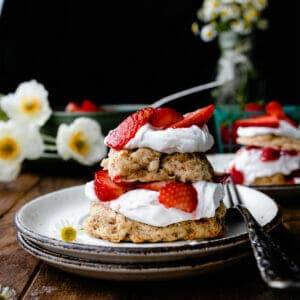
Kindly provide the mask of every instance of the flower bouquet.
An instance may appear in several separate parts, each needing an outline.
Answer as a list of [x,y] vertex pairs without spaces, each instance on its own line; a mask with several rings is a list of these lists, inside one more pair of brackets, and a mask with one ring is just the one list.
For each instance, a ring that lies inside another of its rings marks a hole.
[[35,160],[41,158],[44,153],[54,153],[64,160],[72,159],[86,166],[90,166],[101,160],[106,155],[106,149],[103,142],[104,138],[100,125],[94,120],[82,117],[76,119],[70,124],[61,124],[55,137],[41,133],[41,129],[52,114],[48,99],[48,93],[43,85],[32,79],[31,81],[22,83],[18,86],[15,92],[2,97],[0,101],[1,114],[0,117],[0,181],[10,181],[15,179],[18,175],[21,169],[24,160]]

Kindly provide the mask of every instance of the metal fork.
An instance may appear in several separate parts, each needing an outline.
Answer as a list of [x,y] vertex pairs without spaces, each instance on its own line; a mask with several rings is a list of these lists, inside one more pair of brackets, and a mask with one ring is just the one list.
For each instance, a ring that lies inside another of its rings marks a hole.
[[[225,185],[229,200],[230,208],[236,208],[241,214],[246,224],[252,249],[262,278],[270,287],[279,289],[290,288],[300,288],[300,269],[281,249],[278,244],[276,244],[269,234],[260,226],[243,203],[240,195],[236,186],[232,180],[230,180],[230,184]],[[230,189],[230,185],[234,191],[236,203],[234,201]]]

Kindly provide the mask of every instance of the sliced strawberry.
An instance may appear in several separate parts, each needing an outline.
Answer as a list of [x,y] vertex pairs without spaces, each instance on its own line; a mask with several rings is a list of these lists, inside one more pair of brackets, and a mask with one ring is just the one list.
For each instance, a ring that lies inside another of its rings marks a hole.
[[192,185],[174,181],[174,182],[169,183],[160,190],[159,198],[159,202],[168,208],[173,207],[171,208],[176,208],[186,212],[193,212],[196,208],[198,204],[197,193],[196,189]]
[[157,108],[159,109],[155,109],[155,110],[149,121],[152,126],[159,128],[164,129],[177,122],[183,119],[183,117],[180,113],[173,109],[169,108]]
[[108,201],[113,200],[117,198],[121,195],[129,190],[131,188],[114,183],[110,178],[107,171],[103,170],[95,172],[94,185],[94,189],[96,194],[100,201]]
[[79,112],[81,111],[81,107],[75,102],[71,101],[73,102],[69,102],[66,107],[65,110],[67,112]]
[[202,125],[208,122],[208,121],[212,116],[215,108],[213,104],[210,105],[205,107],[197,110],[196,111],[185,114],[183,119],[170,126],[172,128],[180,128],[189,127],[193,125]]
[[266,162],[278,160],[280,157],[280,150],[275,149],[270,147],[265,147],[264,149],[263,147],[260,157],[261,161]]
[[268,102],[265,107],[266,112],[270,115],[277,116],[275,117],[280,117],[285,116],[285,114],[281,105],[278,101],[270,101],[272,102]]
[[279,126],[279,122],[278,118],[274,116],[264,115],[263,116],[259,116],[251,118],[244,119],[238,120],[234,122],[235,126],[240,127],[273,127],[275,128]]
[[266,105],[265,109],[269,115],[275,116],[276,117],[280,120],[283,120],[289,123],[293,126],[297,126],[297,122],[287,116],[284,111],[281,105],[278,101],[271,101]]
[[300,153],[295,150],[281,150],[281,155],[296,156],[300,154]]
[[169,183],[168,181],[156,181],[158,182],[143,183],[139,183],[137,184],[137,188],[146,189],[155,191],[159,191]]
[[106,138],[106,144],[110,147],[116,150],[121,150],[135,135],[138,130],[144,125],[148,122],[154,112],[154,109],[150,107],[147,107],[129,116],[113,130],[110,131]]
[[225,144],[225,145],[230,143],[231,137],[230,131],[227,125],[225,124],[221,124],[220,127],[221,139],[223,144]]
[[95,103],[88,99],[87,99],[83,100],[83,101],[81,105],[81,110],[84,112],[97,112],[99,110],[97,105]]
[[243,184],[244,182],[244,176],[242,172],[237,170],[235,167],[236,166],[232,166],[230,170],[230,173],[232,178],[234,182],[234,183],[239,184]]
[[249,102],[251,103],[247,103],[245,106],[245,111],[250,112],[258,112],[263,111],[263,105],[259,103],[255,102]]

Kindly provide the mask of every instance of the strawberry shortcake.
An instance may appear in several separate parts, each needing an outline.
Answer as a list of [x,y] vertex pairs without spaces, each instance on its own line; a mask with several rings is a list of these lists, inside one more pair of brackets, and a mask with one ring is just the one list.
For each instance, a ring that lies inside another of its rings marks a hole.
[[268,114],[252,118],[239,120],[234,123],[237,128],[237,142],[245,146],[236,153],[235,157],[230,166],[230,173],[236,183],[248,185],[276,185],[300,183],[300,129],[299,125],[285,114],[279,102],[273,101],[268,103],[265,108]]
[[85,223],[85,230],[92,236],[113,242],[130,241],[136,243],[184,240],[215,237],[223,233],[224,227],[224,219],[226,210],[222,202],[224,194],[222,184],[216,182],[213,170],[204,153],[212,147],[214,142],[206,124],[213,114],[214,106],[210,105],[201,109],[183,115],[170,108],[160,108],[156,109],[148,107],[136,112],[123,121],[118,127],[111,131],[105,139],[105,143],[110,149],[108,157],[102,161],[103,169],[95,173],[94,181],[86,184],[86,195],[91,201],[91,207],[90,214]]

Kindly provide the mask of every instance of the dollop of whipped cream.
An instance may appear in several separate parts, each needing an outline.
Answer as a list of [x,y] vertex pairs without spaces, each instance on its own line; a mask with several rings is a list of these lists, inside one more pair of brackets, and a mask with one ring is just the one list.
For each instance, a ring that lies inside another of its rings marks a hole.
[[[154,226],[161,227],[180,222],[190,220],[198,220],[202,218],[209,218],[215,216],[215,212],[224,196],[223,185],[211,182],[200,181],[193,184],[198,196],[198,206],[191,214],[175,208],[167,208],[158,201],[159,192],[143,189],[135,189],[123,194],[115,200],[105,202],[111,210],[118,212],[132,220]],[[88,199],[92,201],[99,201],[94,191],[94,184],[92,180],[85,185],[85,193]]]
[[293,126],[289,123],[285,121],[281,120],[279,123],[279,127],[275,128],[267,127],[259,127],[255,126],[251,127],[239,127],[237,130],[237,135],[241,137],[250,137],[267,134],[273,134],[279,136],[285,136],[293,138],[300,139],[300,127],[295,127]]
[[288,176],[291,172],[300,168],[300,155],[281,155],[279,159],[272,161],[262,161],[260,158],[263,149],[251,149],[241,148],[236,154],[233,160],[230,164],[229,168],[235,166],[236,170],[243,172],[244,178],[244,184],[249,185],[257,178],[262,177],[268,177],[273,175],[277,173],[281,173]]
[[201,127],[194,125],[190,127],[186,128],[175,128],[177,129],[170,128],[162,130],[156,129],[148,123],[139,129],[134,137],[126,144],[125,149],[132,149],[146,147],[150,148],[157,151],[169,154],[177,152],[182,153],[205,152],[211,148],[214,144],[214,140],[212,136],[209,132],[208,128],[205,124]]

